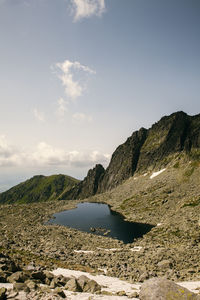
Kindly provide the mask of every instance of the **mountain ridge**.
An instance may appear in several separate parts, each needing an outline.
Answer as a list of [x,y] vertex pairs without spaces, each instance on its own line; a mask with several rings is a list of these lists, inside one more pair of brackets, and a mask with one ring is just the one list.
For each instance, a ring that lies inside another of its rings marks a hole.
[[65,191],[65,192],[79,182],[79,180],[69,176],[61,174],[57,175],[46,176],[42,175],[37,175],[19,184],[0,194],[0,203],[2,204],[7,203],[5,204],[18,203],[26,203],[46,201],[55,200]]
[[[176,153],[180,154],[184,152],[192,158],[200,158],[200,114],[190,116],[180,110],[168,116],[164,116],[157,122],[153,124],[151,128],[147,129],[143,128],[133,133],[123,144],[119,145],[113,153],[111,160],[106,170],[104,170],[99,178],[95,178],[96,168],[101,168],[97,164],[93,169],[89,170],[88,174],[83,181],[63,195],[65,199],[83,199],[96,194],[105,192],[114,188],[132,176],[136,173],[140,173],[146,170],[152,170],[156,168],[164,168],[170,160],[172,155]],[[88,178],[92,178],[91,173],[93,176],[92,181],[98,180],[97,181],[98,188],[96,192],[92,191],[90,185]],[[92,192],[86,194],[85,189]]]
[[[53,182],[49,185],[43,187],[40,182],[44,177],[34,177],[29,180],[14,187],[7,191],[0,194],[0,203],[11,203],[16,202],[20,203],[41,201],[71,199],[84,199],[110,190],[120,185],[125,181],[136,174],[140,174],[149,171],[165,168],[170,161],[176,155],[186,154],[191,160],[196,159],[200,160],[200,114],[190,116],[181,110],[168,116],[164,116],[158,121],[152,125],[149,129],[141,128],[133,133],[125,142],[118,146],[113,153],[108,167],[105,169],[101,164],[97,164],[94,168],[89,170],[86,177],[81,181],[65,175],[56,175],[59,176],[65,176],[69,179],[69,184],[63,184],[64,177],[60,177],[60,182],[57,187],[52,188]],[[40,192],[36,197],[32,191],[27,185],[32,179],[37,181],[34,186],[38,185]],[[26,193],[25,198],[21,197],[21,193]],[[23,186],[24,192],[20,191]]]

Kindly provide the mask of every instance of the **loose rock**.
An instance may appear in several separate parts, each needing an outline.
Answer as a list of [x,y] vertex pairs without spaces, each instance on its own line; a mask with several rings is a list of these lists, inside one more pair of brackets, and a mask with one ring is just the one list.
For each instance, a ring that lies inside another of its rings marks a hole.
[[140,300],[193,300],[200,300],[199,296],[195,294],[173,282],[166,279],[160,278],[157,279],[155,278],[149,280],[142,284],[141,289],[139,296]]

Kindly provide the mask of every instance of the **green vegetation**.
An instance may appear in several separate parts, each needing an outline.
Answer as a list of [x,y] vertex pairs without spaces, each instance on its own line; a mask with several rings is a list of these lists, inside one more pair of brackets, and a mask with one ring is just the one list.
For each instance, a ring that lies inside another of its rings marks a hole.
[[188,169],[187,169],[184,174],[184,176],[189,177],[193,174],[195,168],[193,167]]
[[176,162],[173,167],[177,169],[178,167],[179,169],[179,162]]
[[200,166],[200,162],[197,160],[193,160],[195,161],[192,161],[190,165],[186,170],[184,173],[184,176],[189,177],[192,175],[196,168],[198,168]]
[[157,149],[163,143],[165,139],[167,134],[167,130],[158,131],[156,130],[151,129],[149,132],[149,134],[145,142],[143,147],[143,151],[149,151]]
[[127,208],[129,209],[137,205],[138,202],[137,197],[139,196],[135,195],[131,197],[124,200],[122,204],[120,206],[121,209],[124,210]]
[[189,156],[191,159],[199,161],[200,159],[200,150],[198,149],[192,149],[189,154]]
[[200,205],[200,198],[197,199],[192,201],[188,203],[186,203],[182,206],[185,207],[195,207],[199,205]]
[[24,182],[19,184],[16,186],[5,192],[0,194],[0,203],[8,203],[6,204],[15,203],[21,203],[19,204],[25,203],[40,202],[44,201],[57,200],[60,195],[65,191],[65,192],[70,189],[79,182],[77,179],[64,175],[59,175],[45,176],[39,175],[32,178]]
[[181,233],[182,234],[180,230],[179,229],[175,229],[177,230],[171,232],[171,234],[177,237],[181,237]]

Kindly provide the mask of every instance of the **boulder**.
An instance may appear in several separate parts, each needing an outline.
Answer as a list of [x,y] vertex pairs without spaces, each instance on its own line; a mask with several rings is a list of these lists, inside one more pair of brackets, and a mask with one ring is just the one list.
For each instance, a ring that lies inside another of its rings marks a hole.
[[18,292],[12,290],[7,292],[8,293],[7,298],[8,299],[18,299],[16,297],[18,296]]
[[56,287],[54,291],[54,294],[56,294],[63,298],[66,298],[64,291],[59,287]]
[[27,278],[27,276],[21,271],[19,271],[12,274],[12,275],[7,278],[7,281],[10,283],[19,282],[23,283]]
[[43,273],[45,274],[46,278],[47,278],[51,280],[54,278],[54,275],[50,272],[46,270],[44,270]]
[[69,280],[65,286],[65,290],[66,289],[70,291],[77,292],[82,292],[82,290],[80,286],[75,278],[73,278]]
[[82,289],[83,291],[85,286],[89,281],[90,279],[84,275],[80,275],[82,276],[78,277],[77,281],[79,285]]
[[187,289],[173,282],[163,278],[155,278],[148,280],[142,284],[140,292],[139,297],[140,300],[200,300],[199,296],[191,292]]
[[71,281],[71,278],[65,277],[61,275],[54,277],[51,282],[50,287],[52,288],[65,286],[70,279]]
[[169,260],[163,260],[158,263],[158,267],[161,269],[170,269],[172,266],[172,262]]
[[34,290],[37,289],[38,285],[33,281],[32,280],[28,280],[26,281],[25,282],[25,283],[30,290]]
[[0,300],[6,300],[7,299],[6,292],[7,291],[6,288],[0,288]]
[[94,280],[90,280],[84,287],[83,292],[89,292],[93,293],[97,292],[101,290],[101,286],[95,281]]
[[7,277],[6,273],[5,273],[2,271],[0,271],[0,282],[2,283],[6,283],[7,281]]
[[33,279],[40,280],[38,281],[44,282],[46,278],[46,276],[44,272],[42,271],[34,271],[31,275]]
[[25,283],[17,282],[16,281],[13,285],[13,288],[14,290],[20,292],[18,291],[30,292],[30,290]]

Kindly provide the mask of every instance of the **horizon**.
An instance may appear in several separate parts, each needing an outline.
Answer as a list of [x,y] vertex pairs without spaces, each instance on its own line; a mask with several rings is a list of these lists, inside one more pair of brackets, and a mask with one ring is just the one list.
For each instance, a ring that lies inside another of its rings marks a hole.
[[[86,177],[90,169],[89,168],[86,172],[86,173],[83,178],[79,179],[74,177],[69,174],[59,173],[50,174],[46,175],[42,174],[35,174],[32,176],[28,178],[25,178],[19,182],[15,185],[9,186],[7,189],[6,185],[4,189],[2,185],[2,190],[0,190],[0,193],[4,193],[2,192],[7,191],[13,187],[14,187],[19,184],[31,179],[34,177],[41,176],[48,177],[56,175],[65,175],[81,181],[82,180]],[[168,117],[169,115],[168,116],[164,115],[158,120],[154,122],[151,126],[147,128],[141,127],[139,130],[142,128],[149,130],[154,124],[158,122],[164,117]],[[193,115],[189,115],[183,111],[178,111],[171,114],[171,115],[174,114],[179,113],[183,113],[189,116],[190,117],[196,116],[200,114],[200,113]],[[105,169],[105,171],[108,167],[111,160],[112,154],[113,154],[112,152],[110,159],[105,167],[103,166]],[[126,141],[130,136],[124,140],[122,144],[125,143]],[[117,145],[114,151],[118,148],[121,144],[119,145]],[[94,165],[90,168],[92,169],[97,165]],[[96,164],[101,164],[97,162],[96,162]]]
[[172,0],[166,1],[154,0],[150,3],[146,0],[127,0],[125,4],[118,0],[113,1],[109,0],[61,0],[57,1],[49,0],[0,0],[0,35],[2,43],[0,51],[1,108],[0,131],[0,192],[9,188],[37,174],[45,175],[64,174],[80,179],[85,177],[89,169],[99,163],[106,167],[112,154],[118,145],[123,143],[133,132],[143,127],[148,128],[164,116],[182,110],[189,115],[200,114],[200,103],[199,99],[200,89],[199,81],[200,75],[200,2],[196,0]]

